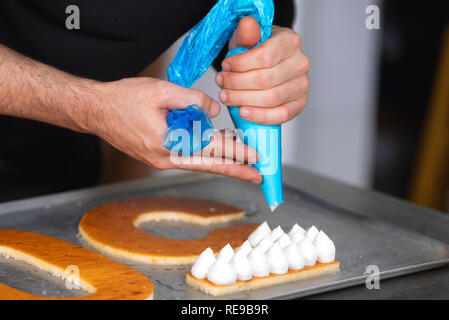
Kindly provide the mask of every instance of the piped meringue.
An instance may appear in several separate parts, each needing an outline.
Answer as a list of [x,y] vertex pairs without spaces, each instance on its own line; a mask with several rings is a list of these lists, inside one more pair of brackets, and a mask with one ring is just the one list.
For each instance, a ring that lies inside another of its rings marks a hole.
[[292,243],[284,249],[284,252],[288,261],[289,269],[294,270],[299,270],[304,268],[305,264],[305,259],[302,255],[299,248],[295,243]]
[[315,250],[315,248],[312,242],[306,237],[304,240],[299,243],[299,247],[301,255],[305,258],[305,265],[307,266],[311,266],[316,264],[317,258],[317,254]]
[[287,234],[284,233],[275,243],[276,243],[281,247],[279,248],[283,249],[289,245],[292,242],[290,238]]
[[242,252],[246,257],[252,249],[252,248],[248,240],[246,240],[242,245],[235,250],[235,254],[239,253],[237,252]]
[[250,261],[244,251],[241,250],[235,254],[231,262],[231,263],[233,267],[236,272],[237,279],[240,280],[245,281],[249,280],[253,277],[253,273]]
[[218,258],[212,265],[207,272],[207,279],[213,283],[219,285],[231,285],[235,283],[237,278],[236,272],[233,266],[223,258]]
[[258,277],[263,277],[268,275],[270,271],[270,266],[268,262],[267,258],[260,248],[256,247],[249,253],[248,258],[251,264],[251,267],[253,272],[253,276]]
[[201,253],[192,266],[191,271],[191,273],[195,278],[202,279],[206,278],[207,272],[208,270],[215,261],[216,260],[214,255],[212,249],[208,248]]
[[313,243],[316,237],[319,233],[319,231],[313,224],[307,231],[305,237],[307,238]]
[[216,258],[218,259],[223,258],[226,262],[230,262],[235,254],[233,249],[232,248],[229,243],[223,247],[218,253]]
[[299,270],[307,266],[314,266],[317,262],[324,263],[329,263],[335,260],[335,246],[333,242],[325,233],[312,226],[306,231],[297,224],[292,227],[287,235],[279,225],[271,231],[269,225],[265,221],[253,232],[243,244],[234,251],[230,244],[223,247],[215,257],[213,251],[209,248],[203,251],[192,266],[191,273],[195,278],[202,279],[206,278],[213,283],[219,285],[232,285],[238,280],[247,281],[255,277],[264,277],[270,274],[284,274],[291,270]]
[[314,242],[315,252],[316,250],[317,256],[317,260],[322,263],[329,263],[335,260],[335,250],[336,252],[335,246],[332,240],[322,231],[320,231]]
[[291,235],[290,236],[292,242],[296,244],[302,241],[305,237],[305,235],[302,230],[299,229]]
[[296,223],[292,226],[292,227],[288,233],[288,234],[290,237],[295,233],[298,231],[301,231],[305,236],[306,231],[307,230],[305,230]]
[[259,247],[262,251],[264,253],[273,245],[273,241],[271,239],[269,235],[262,239],[256,247]]
[[273,229],[269,235],[270,239],[274,242],[278,239],[285,233],[281,226],[279,226],[274,229]]
[[264,222],[258,226],[254,232],[252,232],[248,238],[248,240],[252,247],[256,247],[259,242],[269,234],[270,234],[271,230],[266,221]]
[[275,243],[270,248],[267,253],[267,257],[270,267],[270,272],[274,274],[283,274],[288,272],[289,264],[287,258],[284,253],[279,244]]

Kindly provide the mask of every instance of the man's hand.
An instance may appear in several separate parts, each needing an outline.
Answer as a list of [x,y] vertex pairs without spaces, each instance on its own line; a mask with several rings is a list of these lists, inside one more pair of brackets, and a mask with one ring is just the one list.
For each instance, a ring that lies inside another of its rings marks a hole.
[[[223,72],[219,72],[216,77],[216,83],[223,89],[219,96],[223,103],[230,106],[240,106],[240,117],[253,122],[267,124],[279,124],[289,121],[302,111],[306,105],[309,86],[308,72],[310,65],[309,59],[302,53],[300,36],[290,29],[272,26],[272,36],[259,46],[241,54],[237,54],[227,58],[222,63]],[[260,28],[256,20],[251,17],[246,17],[240,20],[238,27],[230,41],[229,50],[240,46],[251,48],[260,41]]]
[[[130,78],[114,82],[99,84],[99,91],[103,98],[100,102],[99,112],[95,112],[86,130],[99,136],[117,148],[155,169],[182,169],[212,173],[228,176],[255,183],[261,183],[262,179],[258,170],[242,163],[255,163],[257,159],[257,153],[245,145],[235,141],[234,136],[216,132],[212,137],[211,143],[202,150],[202,154],[194,155],[199,163],[194,163],[192,157],[184,158],[185,162],[179,163],[170,159],[170,152],[163,147],[164,135],[167,129],[166,116],[171,109],[184,109],[187,105],[196,104],[204,108],[211,117],[217,116],[219,112],[219,104],[201,91],[185,88],[166,81],[150,78]],[[224,163],[224,158],[234,160]]]
[[[254,163],[257,159],[256,152],[243,144],[236,142],[233,136],[218,132],[213,135],[211,142],[195,159],[201,157],[197,163],[176,163],[171,161],[169,151],[163,147],[164,134],[167,128],[166,116],[171,109],[184,108],[191,104],[196,104],[204,108],[212,117],[219,114],[219,104],[200,91],[181,87],[166,81],[149,78],[132,78],[103,83],[74,76],[23,56],[12,50],[0,45],[0,114],[36,120],[68,128],[75,131],[96,134],[117,148],[156,169],[165,169],[176,168],[220,174],[255,183],[261,183],[262,178],[258,170],[243,163]],[[231,159],[230,163],[223,163],[222,159]]]

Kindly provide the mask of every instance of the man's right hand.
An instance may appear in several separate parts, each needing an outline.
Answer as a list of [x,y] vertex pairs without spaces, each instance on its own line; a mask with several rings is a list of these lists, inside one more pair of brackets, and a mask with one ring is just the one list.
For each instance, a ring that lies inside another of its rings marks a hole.
[[[195,163],[180,163],[170,160],[170,151],[163,147],[164,135],[167,129],[166,117],[171,109],[183,109],[190,104],[197,104],[206,110],[211,117],[217,116],[221,110],[219,104],[201,91],[185,88],[167,81],[150,78],[129,78],[117,81],[105,83],[96,83],[98,90],[94,90],[99,101],[93,109],[82,118],[84,123],[78,123],[84,130],[97,135],[105,140],[115,147],[155,169],[161,170],[174,168],[206,172],[228,176],[255,183],[261,183],[262,178],[258,170],[245,164],[256,162],[257,153],[245,145],[235,141],[234,137],[217,132],[213,135],[211,143],[203,150],[203,157]],[[234,162],[214,161],[223,158],[233,158]],[[206,153],[214,158],[204,159]],[[194,157],[201,157],[201,155],[194,155]]]

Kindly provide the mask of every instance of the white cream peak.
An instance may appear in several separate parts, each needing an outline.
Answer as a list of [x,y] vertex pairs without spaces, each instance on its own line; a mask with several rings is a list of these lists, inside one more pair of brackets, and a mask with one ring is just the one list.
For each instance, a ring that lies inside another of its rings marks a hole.
[[269,235],[262,239],[256,247],[259,247],[262,251],[264,253],[273,245],[273,241],[271,239]]
[[282,250],[279,245],[279,244],[276,243],[272,246],[271,246],[266,255],[267,255],[267,259],[270,265],[270,272],[274,274],[283,274],[288,272],[289,265],[288,262],[287,258]]
[[268,262],[267,258],[260,248],[255,247],[249,254],[248,257],[251,264],[251,267],[253,272],[253,276],[258,277],[262,277],[267,276],[270,272],[270,266]]
[[252,232],[248,238],[248,240],[252,247],[256,247],[259,242],[269,234],[270,234],[271,230],[266,221],[264,222],[258,226],[254,232]]
[[252,248],[248,240],[246,240],[242,245],[235,250],[235,253],[242,252],[246,257],[252,249]]
[[335,253],[336,251],[335,246],[332,240],[322,231],[320,231],[314,242],[315,252],[316,250],[317,256],[317,260],[322,263],[329,263],[335,260]]
[[207,279],[213,283],[219,285],[231,285],[235,283],[237,278],[236,273],[232,265],[223,258],[219,258],[214,262],[207,272]]
[[305,265],[308,266],[312,266],[316,264],[317,258],[317,254],[315,250],[315,248],[312,242],[307,238],[304,239],[304,240],[299,243],[299,247],[301,255],[305,258]]
[[206,278],[207,272],[208,270],[215,261],[216,260],[214,255],[212,249],[208,248],[202,252],[196,260],[192,266],[191,271],[191,273],[195,278],[202,279]]
[[279,248],[283,249],[289,245],[292,242],[290,238],[287,234],[284,233],[275,243],[276,243],[281,247]]
[[305,264],[305,259],[302,255],[299,248],[295,243],[292,243],[284,249],[284,252],[287,258],[288,263],[289,265],[289,269],[294,270],[299,270],[304,268]]
[[315,242],[314,241],[316,237],[319,233],[319,231],[315,226],[311,226],[307,231],[306,234],[306,238],[308,238],[311,242]]
[[236,273],[237,279],[239,280],[246,281],[252,279],[253,275],[251,264],[246,254],[241,250],[235,254],[231,262],[232,265]]
[[289,236],[291,236],[298,231],[301,231],[305,236],[306,231],[307,230],[305,230],[300,226],[296,223],[292,226],[292,227],[288,233]]
[[273,229],[269,235],[272,241],[274,242],[278,239],[285,233],[281,226],[279,226],[274,229]]
[[303,231],[298,229],[298,230],[291,235],[290,236],[292,242],[296,244],[300,242],[305,238],[305,233],[304,235]]
[[229,243],[223,247],[217,255],[217,259],[223,258],[226,262],[230,262],[235,254],[233,249],[232,248]]

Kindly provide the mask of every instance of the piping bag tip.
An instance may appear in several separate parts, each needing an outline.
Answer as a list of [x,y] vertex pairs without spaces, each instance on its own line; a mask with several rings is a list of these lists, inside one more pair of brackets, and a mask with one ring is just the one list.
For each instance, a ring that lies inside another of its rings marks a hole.
[[276,204],[269,206],[269,207],[272,213],[273,212],[274,212],[279,205],[280,204]]

